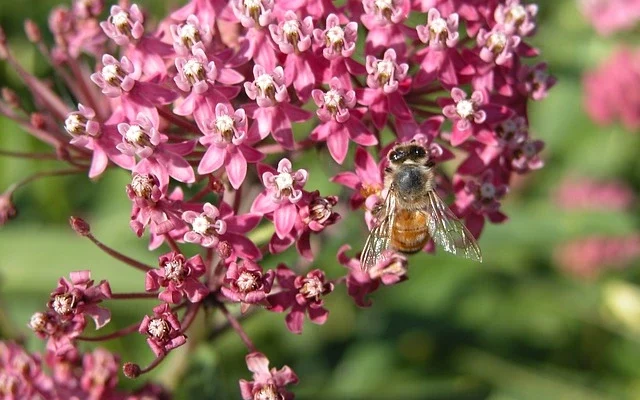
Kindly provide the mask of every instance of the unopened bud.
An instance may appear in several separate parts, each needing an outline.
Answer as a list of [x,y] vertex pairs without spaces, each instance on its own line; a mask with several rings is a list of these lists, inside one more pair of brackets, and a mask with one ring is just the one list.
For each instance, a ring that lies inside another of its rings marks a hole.
[[123,365],[123,373],[127,378],[131,379],[135,379],[140,376],[141,371],[140,366],[134,363],[128,362]]
[[16,92],[9,88],[5,87],[4,86],[1,90],[2,99],[9,105],[12,107],[17,108],[19,107],[19,99],[16,93]]
[[40,129],[44,129],[45,127],[45,118],[42,114],[35,112],[30,115],[30,119],[31,123],[35,128]]
[[229,242],[225,241],[220,241],[218,244],[217,248],[217,252],[220,258],[224,260],[225,259],[231,256],[233,250],[232,247]]
[[69,221],[70,225],[75,232],[82,236],[88,236],[90,233],[90,226],[86,221],[81,218],[73,216],[72,215],[69,219]]
[[41,33],[39,28],[33,20],[27,19],[24,24],[24,27],[26,35],[29,40],[34,43],[40,42],[42,38]]

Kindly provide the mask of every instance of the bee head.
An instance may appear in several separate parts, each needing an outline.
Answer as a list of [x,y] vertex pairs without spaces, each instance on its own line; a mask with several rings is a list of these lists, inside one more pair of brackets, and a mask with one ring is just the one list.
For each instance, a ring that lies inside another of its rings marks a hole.
[[429,157],[425,148],[415,143],[411,143],[406,145],[397,145],[389,152],[388,157],[391,164],[396,165],[400,165],[406,163],[419,164],[426,165],[429,161]]

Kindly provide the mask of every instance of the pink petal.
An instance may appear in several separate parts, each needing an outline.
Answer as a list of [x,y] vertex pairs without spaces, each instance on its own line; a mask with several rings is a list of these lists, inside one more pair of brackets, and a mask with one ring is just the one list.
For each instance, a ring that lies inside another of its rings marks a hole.
[[297,208],[294,204],[289,203],[285,205],[282,205],[274,211],[274,222],[276,233],[280,238],[283,238],[289,234],[293,228],[296,221],[298,215]]
[[200,163],[198,167],[198,174],[202,175],[207,174],[213,172],[217,170],[223,165],[225,157],[225,151],[224,149],[214,145],[211,145],[207,150],[202,158]]
[[348,149],[349,135],[347,129],[343,126],[339,126],[338,129],[328,136],[327,141],[327,145],[330,153],[334,160],[339,164],[343,163],[347,153]]
[[237,190],[245,179],[247,171],[247,163],[242,153],[237,150],[231,153],[230,152],[227,162],[226,169],[229,180],[233,188]]

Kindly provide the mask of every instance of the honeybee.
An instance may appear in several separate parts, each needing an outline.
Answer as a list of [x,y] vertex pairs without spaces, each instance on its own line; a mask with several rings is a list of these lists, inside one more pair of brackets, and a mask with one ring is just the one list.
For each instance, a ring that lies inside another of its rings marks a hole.
[[387,193],[383,203],[372,211],[378,222],[372,229],[366,241],[360,258],[361,266],[365,271],[374,266],[385,258],[385,250],[390,249],[409,254],[420,251],[431,238],[447,252],[482,262],[481,251],[473,236],[463,224],[436,193],[434,177],[434,163],[430,160],[427,149],[413,141],[409,143],[396,145],[388,154],[389,165],[385,170],[384,182]]

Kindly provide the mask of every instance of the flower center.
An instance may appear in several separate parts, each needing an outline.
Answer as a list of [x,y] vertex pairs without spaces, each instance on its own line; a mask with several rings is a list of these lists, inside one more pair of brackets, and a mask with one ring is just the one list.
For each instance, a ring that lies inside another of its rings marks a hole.
[[[15,398],[15,394],[19,389],[19,381],[17,377],[9,375],[3,372],[0,375],[0,393],[7,398]],[[259,397],[262,398],[266,399],[266,397]],[[276,399],[276,396],[271,398]],[[254,396],[255,399],[259,398]]]
[[522,151],[527,158],[531,158],[537,154],[537,150],[535,145],[532,142],[528,141],[524,143],[522,147]]
[[341,50],[344,44],[344,31],[340,26],[336,26],[329,29],[325,34],[327,42],[327,46],[331,46],[337,50]]
[[447,25],[446,21],[442,18],[435,18],[430,24],[430,29],[434,34],[438,35],[446,31],[447,29]]
[[116,27],[120,34],[127,36],[130,36],[132,27],[129,17],[129,15],[126,11],[122,10],[116,14],[111,17],[112,24]]
[[179,35],[181,41],[185,47],[190,48],[195,44],[201,41],[201,36],[199,31],[194,25],[190,24],[186,24],[181,27]]
[[255,79],[255,84],[259,91],[262,96],[267,97],[273,99],[275,98],[275,84],[274,80],[272,76],[268,74],[263,74]]
[[75,305],[75,297],[69,294],[59,295],[55,296],[53,302],[52,307],[58,314],[63,315],[67,315],[72,312]]
[[74,135],[78,135],[82,134],[86,132],[86,124],[88,121],[85,117],[81,115],[76,113],[72,113],[66,118],[65,123],[65,130],[70,134]]
[[206,75],[205,74],[205,70],[202,64],[198,61],[194,59],[190,59],[184,64],[183,68],[183,72],[185,76],[192,86],[197,82],[205,80]]
[[273,385],[272,384],[268,384],[268,385],[263,386],[260,390],[255,393],[253,397],[254,400],[278,400],[280,397],[277,392],[277,388]]
[[185,272],[182,262],[179,260],[172,260],[164,264],[164,272],[165,278],[170,279],[175,281],[179,281],[183,279]]
[[375,8],[378,13],[388,20],[390,20],[393,12],[393,0],[375,0],[374,3]]
[[494,185],[490,183],[486,182],[480,186],[480,194],[482,198],[487,199],[492,199],[495,197],[496,193],[496,189]]
[[525,9],[522,5],[518,4],[519,5],[512,6],[507,13],[505,18],[506,22],[511,23],[517,26],[522,24],[526,18],[527,14]]
[[493,32],[489,37],[487,41],[487,46],[497,55],[503,51],[507,44],[507,37],[504,33],[500,32]]
[[344,104],[342,96],[339,91],[331,89],[324,94],[324,101],[327,109],[333,114],[338,113],[339,109],[343,107]]
[[36,312],[31,316],[28,326],[34,331],[39,332],[44,331],[44,330],[46,323],[46,315],[40,312]]
[[360,195],[366,199],[370,196],[375,194],[379,194],[381,187],[378,185],[363,184],[361,189],[360,190]]
[[289,195],[292,193],[294,180],[292,175],[287,172],[282,172],[275,177],[275,183],[278,191],[285,195]]
[[262,4],[262,0],[244,0],[243,3],[245,10],[245,14],[254,20],[256,24],[258,24],[261,13]]
[[129,143],[138,146],[146,146],[150,145],[149,137],[142,127],[138,125],[131,125],[127,130],[125,134],[125,140]]
[[210,219],[205,216],[202,216],[202,215],[195,218],[192,224],[192,227],[193,231],[201,235],[205,235],[209,233],[210,230],[212,225]]
[[216,119],[215,124],[216,129],[221,135],[226,142],[230,143],[233,137],[234,119],[227,115],[222,115]]
[[393,62],[386,60],[382,60],[377,63],[376,67],[378,75],[378,80],[381,86],[389,82],[392,76],[394,71],[394,67]]
[[463,99],[456,104],[456,111],[460,117],[467,119],[473,115],[475,111],[475,107],[473,102],[469,100]]
[[142,175],[137,175],[133,177],[131,184],[132,189],[138,197],[142,197],[148,199],[151,197],[155,183],[154,179],[148,174]]
[[109,65],[105,65],[102,69],[101,73],[104,80],[110,85],[118,88],[124,79],[125,75],[120,66],[116,64],[111,64]]
[[169,332],[169,327],[168,323],[164,320],[159,318],[155,318],[150,321],[148,326],[147,331],[152,337],[159,339],[163,339]]
[[258,286],[257,277],[255,273],[245,271],[241,273],[236,282],[238,288],[241,292],[246,293],[255,290]]
[[332,214],[332,204],[325,198],[316,198],[312,203],[310,209],[310,218],[315,221],[322,223],[326,222],[330,218]]
[[324,290],[322,282],[318,278],[315,277],[311,278],[304,279],[304,283],[300,291],[305,297],[310,298],[314,298],[317,300],[322,294]]

